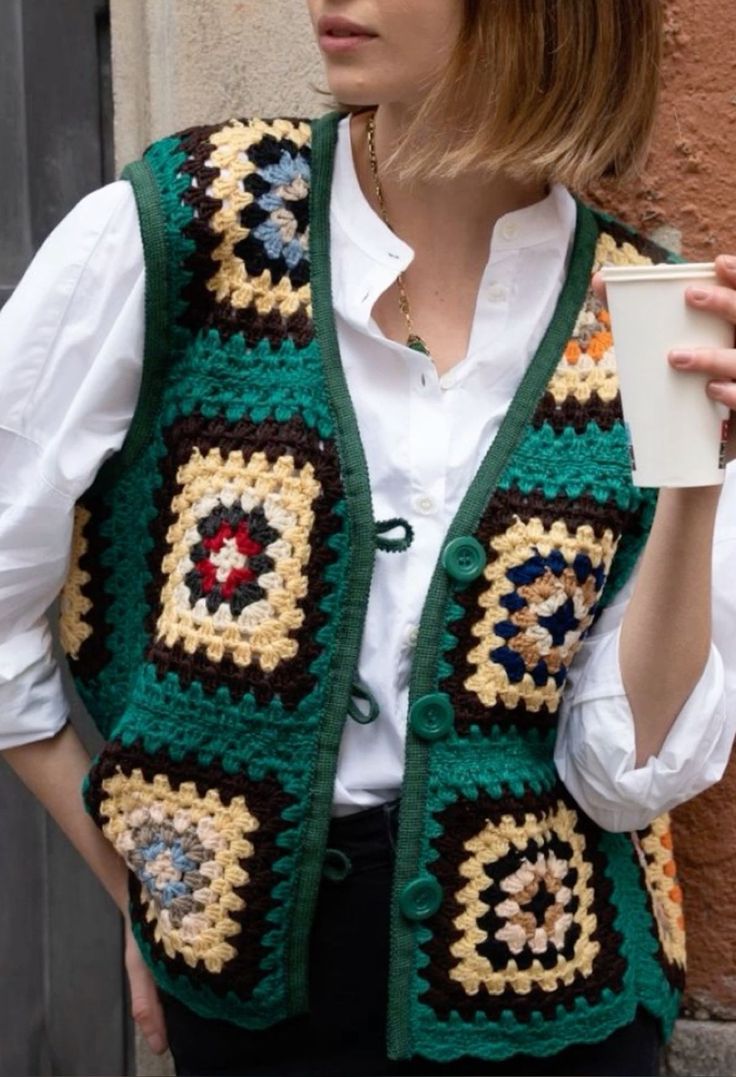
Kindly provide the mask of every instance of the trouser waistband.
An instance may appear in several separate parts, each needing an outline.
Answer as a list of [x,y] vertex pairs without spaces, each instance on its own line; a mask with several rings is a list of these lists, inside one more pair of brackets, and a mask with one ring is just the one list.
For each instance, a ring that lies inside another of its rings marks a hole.
[[358,811],[347,816],[335,817],[330,822],[324,868],[325,877],[339,882],[351,874],[392,863],[397,832],[400,800],[393,801]]

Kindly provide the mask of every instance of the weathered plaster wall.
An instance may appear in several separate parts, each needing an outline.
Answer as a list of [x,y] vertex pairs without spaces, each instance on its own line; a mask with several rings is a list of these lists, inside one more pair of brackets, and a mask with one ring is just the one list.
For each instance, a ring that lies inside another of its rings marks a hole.
[[736,0],[667,0],[666,58],[663,73],[663,90],[652,153],[646,172],[629,196],[614,191],[610,196],[629,222],[646,230],[675,229],[682,233],[683,253],[692,260],[711,260],[719,251],[736,250],[736,198],[734,194],[734,171],[736,167],[736,53],[728,45],[736,16]]
[[[645,175],[630,198],[615,194],[612,199],[623,218],[667,241],[676,241],[680,232],[683,253],[692,260],[712,260],[717,253],[736,250],[736,53],[727,45],[736,15],[736,0],[668,0],[666,58],[663,74],[664,86],[653,149]],[[689,940],[688,1011],[694,1015],[736,1020],[736,892],[733,887],[732,863],[736,853],[736,758],[722,783],[675,812],[675,834],[679,866],[682,875]]]
[[678,810],[675,815],[675,835],[679,866],[684,881],[685,909],[688,932],[688,1010],[696,1017],[712,1016],[736,1021],[736,894],[733,883],[733,866],[736,855],[736,758],[734,758],[723,782]]
[[[151,139],[193,123],[219,119],[227,115],[318,113],[322,102],[316,88],[323,84],[318,53],[310,38],[304,0],[112,0],[117,158],[120,165],[136,156]],[[732,44],[736,0],[667,0],[667,41],[663,94],[652,155],[644,176],[628,191],[605,192],[606,207],[669,244],[679,244],[688,258],[709,260],[719,251],[736,251],[736,57]],[[694,1015],[736,1020],[736,898],[732,890],[731,864],[736,852],[736,762],[721,785],[676,812],[679,860],[685,886],[690,943],[689,1008]],[[673,1072],[736,1073],[736,1040],[719,1026],[723,1062],[720,1069],[688,1070],[708,1028],[697,1022],[697,1036],[680,1029]]]

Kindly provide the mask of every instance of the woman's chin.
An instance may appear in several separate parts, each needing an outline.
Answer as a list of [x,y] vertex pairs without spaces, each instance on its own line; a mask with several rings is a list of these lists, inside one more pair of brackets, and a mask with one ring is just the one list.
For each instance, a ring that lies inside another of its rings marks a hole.
[[362,108],[377,104],[379,95],[375,86],[359,83],[352,79],[344,79],[337,78],[328,80],[330,92],[335,99],[343,104],[352,108]]

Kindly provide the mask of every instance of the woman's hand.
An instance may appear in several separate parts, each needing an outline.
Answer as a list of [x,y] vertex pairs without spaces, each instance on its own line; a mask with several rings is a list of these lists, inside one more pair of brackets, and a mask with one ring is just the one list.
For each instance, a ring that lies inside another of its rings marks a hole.
[[[732,412],[736,411],[736,346],[728,349],[695,349],[687,351],[672,351],[667,358],[674,369],[702,374],[709,376],[707,391],[712,398],[728,406]],[[690,286],[685,291],[687,302],[695,309],[712,312],[732,323],[735,328],[735,345],[736,341],[736,255],[720,255],[715,262],[717,273],[721,283],[717,285]],[[736,423],[732,414],[727,456],[728,461],[736,459]],[[593,279],[594,290],[602,302],[606,302],[606,293],[601,274],[597,272]]]
[[[659,752],[672,725],[702,673],[709,654],[711,639],[711,561],[715,518],[722,486],[661,490],[653,525],[642,557],[635,588],[624,617],[618,649],[623,683],[632,711],[635,728],[638,766]],[[672,352],[667,358],[674,369],[708,376],[707,394],[736,410],[736,347]],[[721,255],[716,262],[719,284],[686,288],[686,300],[693,308],[717,314],[736,326],[736,258]],[[736,425],[732,417],[728,459],[736,459]],[[606,302],[605,286],[597,273],[592,284],[601,302]]]
[[[695,349],[670,353],[669,360],[674,369],[708,375],[711,379],[706,389],[710,397],[728,406],[732,412],[736,410],[736,347],[728,349]],[[716,269],[721,283],[715,286],[705,285],[697,287],[691,286],[686,289],[686,300],[693,308],[714,313],[733,324],[736,332],[736,256],[722,255],[716,259]],[[732,415],[727,460],[736,459],[736,424]]]
[[44,805],[88,863],[126,918],[125,963],[129,979],[133,1017],[143,1033],[152,1051],[158,1055],[167,1049],[167,1038],[162,1008],[150,973],[144,963],[128,921],[127,912],[128,897],[127,870],[124,862],[84,809],[79,790],[90,765],[89,756],[71,724],[67,725],[52,738],[9,749],[2,753],[19,777]]
[[151,974],[144,962],[134,936],[127,915],[125,921],[125,963],[130,989],[132,1017],[144,1036],[152,1052],[160,1056],[167,1048],[167,1035],[162,1006]]

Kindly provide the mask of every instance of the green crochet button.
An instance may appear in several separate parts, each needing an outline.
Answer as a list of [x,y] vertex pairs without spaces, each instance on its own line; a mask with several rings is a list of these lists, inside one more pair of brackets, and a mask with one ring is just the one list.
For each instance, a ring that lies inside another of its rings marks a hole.
[[446,693],[432,693],[416,699],[410,710],[409,717],[410,727],[416,736],[423,740],[434,741],[445,737],[453,726],[454,718],[454,710],[449,697]]
[[486,552],[478,541],[471,536],[461,536],[449,542],[445,547],[442,554],[442,562],[443,566],[450,577],[461,583],[469,583],[476,579],[482,574],[487,562]]
[[415,878],[404,887],[399,897],[399,906],[402,913],[409,921],[420,921],[429,918],[437,912],[442,902],[442,890],[438,881],[433,877],[426,875]]

